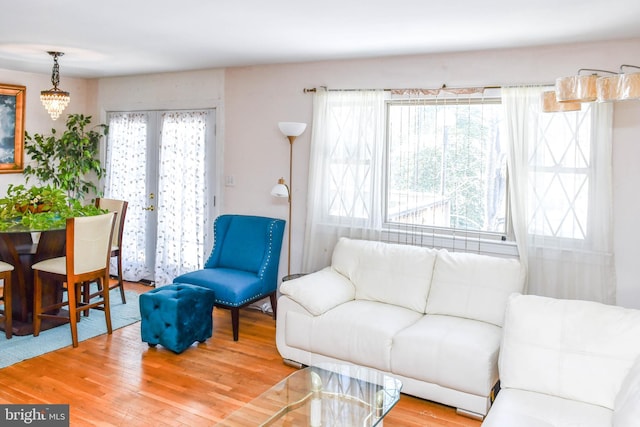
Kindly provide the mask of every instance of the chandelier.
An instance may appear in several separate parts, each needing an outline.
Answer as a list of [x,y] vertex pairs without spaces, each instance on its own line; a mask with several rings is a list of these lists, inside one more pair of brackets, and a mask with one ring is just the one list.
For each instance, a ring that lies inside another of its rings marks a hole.
[[41,91],[40,99],[53,120],[56,120],[67,106],[70,100],[69,92],[64,91],[59,89],[58,86],[60,78],[59,73],[58,57],[59,57],[65,54],[61,52],[50,52],[49,53],[53,57],[54,63],[52,71],[51,81],[53,85],[52,89]]

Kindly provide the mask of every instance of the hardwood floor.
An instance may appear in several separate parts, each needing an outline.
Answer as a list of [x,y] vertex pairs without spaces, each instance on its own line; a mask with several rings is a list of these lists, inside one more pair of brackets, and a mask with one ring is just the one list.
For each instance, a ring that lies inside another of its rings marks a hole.
[[[229,311],[214,309],[214,337],[203,344],[195,344],[179,356],[161,347],[151,348],[141,341],[139,323],[114,331],[111,336],[104,335],[81,342],[78,348],[69,347],[22,362],[0,370],[0,403],[27,404],[57,403],[70,404],[71,426],[175,426],[194,427],[214,425],[233,411],[263,392],[296,369],[283,364],[275,346],[275,323],[270,316],[255,310],[242,310],[240,318],[240,340],[234,343],[232,337]],[[402,394],[401,400],[384,420],[385,427],[440,426],[478,427],[480,422],[456,415],[454,409]],[[149,287],[128,283],[126,288],[145,292]]]

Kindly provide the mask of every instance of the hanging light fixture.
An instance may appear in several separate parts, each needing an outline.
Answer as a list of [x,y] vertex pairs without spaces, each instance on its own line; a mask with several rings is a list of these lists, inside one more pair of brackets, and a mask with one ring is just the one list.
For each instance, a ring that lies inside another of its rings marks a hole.
[[618,100],[620,96],[620,75],[601,77],[597,79],[596,84],[597,100],[600,102],[609,102]]
[[[577,75],[557,78],[555,87],[557,102],[591,102],[597,100],[596,82],[599,76],[597,73],[602,73],[615,74],[617,73],[605,70],[593,69],[583,69],[579,69]],[[579,74],[584,71],[590,71],[594,74],[584,75]]]
[[54,63],[52,71],[51,81],[53,85],[52,89],[41,91],[41,101],[53,120],[56,120],[67,106],[70,100],[69,92],[58,89],[59,79],[59,70],[58,57],[65,55],[61,52],[51,52],[50,50],[49,54],[53,57]]
[[620,66],[620,73],[613,76],[601,77],[596,81],[598,101],[603,102],[629,100],[640,99],[640,72],[628,73],[624,73],[624,68],[630,67],[640,69],[638,66],[624,64]]
[[623,72],[624,68],[627,67],[634,68],[640,70],[640,67],[632,65],[623,64],[620,67],[622,74],[619,75],[618,90],[618,100],[635,100],[640,99],[640,72],[628,73]]
[[549,112],[558,112],[581,111],[581,104],[578,102],[558,102],[556,98],[556,93],[553,89],[552,91],[544,91],[541,96],[542,112],[548,113]]

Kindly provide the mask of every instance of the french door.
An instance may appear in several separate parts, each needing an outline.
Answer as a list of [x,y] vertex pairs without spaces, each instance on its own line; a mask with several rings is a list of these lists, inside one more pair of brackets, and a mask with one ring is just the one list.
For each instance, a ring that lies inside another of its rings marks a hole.
[[180,274],[202,268],[205,258],[205,249],[210,246],[215,182],[215,110],[183,111],[111,112],[108,116],[109,131],[106,154],[105,197],[129,201],[123,236],[123,267],[125,279],[135,281],[145,280],[161,286],[172,282],[173,278]]

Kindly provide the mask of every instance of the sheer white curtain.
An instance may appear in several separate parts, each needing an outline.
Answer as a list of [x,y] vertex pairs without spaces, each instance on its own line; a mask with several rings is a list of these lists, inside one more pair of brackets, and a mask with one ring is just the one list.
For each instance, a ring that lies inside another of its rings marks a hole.
[[[146,218],[144,208],[147,202],[147,196],[145,192],[139,190],[139,183],[147,183],[147,171],[146,167],[147,147],[148,115],[144,113],[112,113],[109,118],[109,130],[106,157],[105,197],[128,201],[128,207],[125,219],[122,253],[123,275],[125,280],[137,281],[147,276],[151,273],[146,266],[146,247],[145,234]],[[116,265],[111,265],[112,272],[116,270]]]
[[205,227],[205,214],[208,209],[206,175],[206,136],[208,111],[199,112],[179,112],[163,113],[160,150],[157,210],[158,219],[155,276],[156,285],[161,286],[172,282],[175,276],[204,267],[204,247],[207,231]]
[[381,230],[383,202],[382,158],[384,149],[384,91],[328,91],[320,90],[314,95],[313,106],[314,112],[311,142],[307,218],[304,248],[303,271],[315,271],[329,264],[332,251],[339,237],[345,236],[355,238],[376,239]]
[[528,293],[561,298],[592,300],[607,303],[615,303],[615,274],[612,235],[612,190],[611,149],[612,110],[611,104],[583,104],[582,112],[540,113],[540,95],[544,88],[536,87],[503,88],[503,103],[505,110],[507,138],[510,144],[509,170],[510,180],[511,213],[516,240],[521,259],[528,267]]

